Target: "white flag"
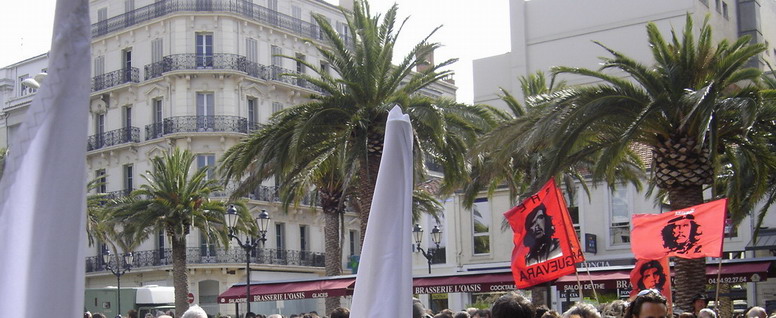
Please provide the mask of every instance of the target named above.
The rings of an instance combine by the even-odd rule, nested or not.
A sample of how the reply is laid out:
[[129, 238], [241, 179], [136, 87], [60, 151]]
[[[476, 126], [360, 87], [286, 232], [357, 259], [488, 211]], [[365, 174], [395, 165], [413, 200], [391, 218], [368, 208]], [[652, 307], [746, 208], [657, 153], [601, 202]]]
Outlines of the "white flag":
[[90, 33], [88, 0], [58, 0], [56, 10], [52, 43], [49, 59], [48, 74], [26, 113], [26, 118], [10, 142], [4, 175], [0, 181], [0, 287], [0, 307], [12, 311], [15, 317], [45, 317], [49, 316], [80, 317], [83, 313], [84, 298], [85, 192], [86, 182], [85, 163], [90, 85]]
[[350, 317], [356, 318], [379, 317], [412, 317], [411, 211], [413, 180], [413, 136], [409, 116], [403, 113], [397, 105], [390, 111], [386, 125], [383, 154], [380, 165], [355, 286]]

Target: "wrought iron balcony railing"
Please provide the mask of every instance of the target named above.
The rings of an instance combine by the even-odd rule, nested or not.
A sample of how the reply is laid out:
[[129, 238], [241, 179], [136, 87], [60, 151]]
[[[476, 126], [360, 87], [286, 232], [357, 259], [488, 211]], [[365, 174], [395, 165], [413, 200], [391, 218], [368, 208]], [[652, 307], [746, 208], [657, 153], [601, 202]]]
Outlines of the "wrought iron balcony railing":
[[310, 39], [321, 40], [323, 37], [317, 25], [278, 12], [243, 0], [162, 0], [120, 15], [92, 24], [92, 37], [102, 36], [141, 23], [170, 14], [181, 12], [222, 12], [236, 14], [255, 21], [271, 25]]
[[[280, 202], [279, 189], [275, 186], [267, 186], [261, 185], [253, 191], [247, 195], [248, 199], [270, 202]], [[305, 205], [310, 206], [314, 204], [317, 206], [320, 206], [320, 198], [317, 196], [315, 191], [310, 191], [304, 196], [300, 202], [301, 205]]]
[[187, 54], [176, 54], [165, 56], [159, 61], [144, 66], [145, 74], [144, 80], [148, 80], [162, 76], [166, 72], [185, 70], [230, 70], [243, 72], [254, 78], [277, 81], [305, 88], [323, 93], [323, 90], [305, 80], [282, 74], [292, 74], [296, 72], [277, 66], [267, 66], [254, 62], [250, 61], [244, 56], [235, 54], [221, 53], [207, 55]]
[[161, 137], [168, 134], [187, 132], [228, 132], [247, 133], [260, 127], [256, 122], [249, 122], [247, 118], [236, 116], [214, 115], [212, 116], [178, 116], [166, 118], [161, 122], [149, 124], [145, 126], [146, 136], [145, 140], [149, 140]]
[[247, 58], [243, 56], [235, 54], [219, 53], [206, 55], [188, 54], [176, 54], [164, 56], [161, 61], [146, 65], [145, 68], [145, 80], [153, 79], [160, 76], [166, 72], [181, 70], [201, 70], [205, 69], [222, 70], [233, 70], [243, 72], [247, 72]]
[[140, 131], [138, 127], [127, 127], [93, 135], [88, 137], [87, 144], [87, 150], [89, 151], [120, 144], [135, 142], [134, 143], [140, 142]]
[[95, 92], [126, 83], [139, 83], [139, 69], [135, 67], [131, 67], [114, 71], [100, 75], [94, 76], [91, 84], [92, 92]]
[[[324, 254], [319, 252], [288, 250], [282, 250], [267, 248], [256, 248], [251, 254], [251, 263], [320, 267], [324, 267]], [[187, 248], [186, 255], [188, 264], [244, 264], [246, 260], [245, 250], [238, 247], [224, 248], [208, 246]], [[160, 249], [133, 252], [134, 257], [132, 268], [143, 268], [159, 266], [172, 266], [172, 252], [170, 248]], [[107, 271], [101, 257], [93, 256], [86, 258], [86, 273]]]

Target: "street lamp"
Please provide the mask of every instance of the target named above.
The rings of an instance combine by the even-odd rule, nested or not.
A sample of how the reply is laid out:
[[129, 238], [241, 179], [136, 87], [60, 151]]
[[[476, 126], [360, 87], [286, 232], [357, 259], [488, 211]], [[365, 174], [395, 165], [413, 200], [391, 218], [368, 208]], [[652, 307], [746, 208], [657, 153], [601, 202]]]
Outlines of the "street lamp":
[[428, 263], [428, 270], [431, 275], [431, 270], [432, 260], [434, 256], [440, 249], [441, 235], [442, 232], [438, 225], [435, 225], [431, 232], [432, 241], [436, 245], [436, 249], [430, 249], [427, 251], [423, 250], [420, 246], [423, 238], [423, 228], [419, 224], [415, 224], [413, 230], [413, 234], [416, 244], [416, 251], [421, 252], [423, 256], [427, 259]]
[[226, 213], [226, 220], [229, 231], [229, 237], [237, 240], [239, 246], [245, 250], [246, 254], [246, 315], [250, 310], [250, 269], [251, 251], [255, 249], [260, 242], [263, 245], [266, 241], [266, 234], [270, 219], [269, 213], [263, 209], [256, 220], [259, 230], [260, 237], [258, 238], [247, 237], [245, 242], [242, 242], [239, 237], [235, 235], [235, 227], [239, 218], [237, 211], [234, 205], [230, 205]]
[[121, 314], [120, 291], [120, 279], [126, 272], [131, 270], [131, 268], [134, 258], [131, 252], [123, 254], [123, 259], [124, 263], [120, 264], [121, 260], [117, 254], [116, 258], [115, 256], [116, 266], [111, 266], [110, 262], [112, 258], [110, 250], [106, 250], [102, 255], [105, 267], [115, 275], [117, 279], [117, 315], [119, 318]]

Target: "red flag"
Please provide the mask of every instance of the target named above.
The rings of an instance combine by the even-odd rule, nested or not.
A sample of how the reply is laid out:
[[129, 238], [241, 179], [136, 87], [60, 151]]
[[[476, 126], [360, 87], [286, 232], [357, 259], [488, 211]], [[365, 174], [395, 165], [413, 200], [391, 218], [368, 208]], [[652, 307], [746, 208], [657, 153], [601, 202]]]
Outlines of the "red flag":
[[[685, 258], [720, 257], [722, 252], [727, 199], [722, 199], [703, 204], [660, 214], [637, 214], [633, 216], [632, 242], [639, 242], [639, 244], [631, 244], [632, 251], [637, 259], [658, 259], [667, 256], [675, 256]], [[656, 240], [656, 236], [660, 238]]]
[[672, 301], [671, 298], [671, 279], [668, 257], [656, 260], [639, 259], [631, 272], [630, 277], [632, 288], [629, 298], [634, 299], [640, 291], [648, 289], [654, 289], [659, 291], [668, 301], [668, 308], [671, 308]]
[[504, 213], [513, 230], [515, 247], [512, 254], [512, 271], [517, 288], [525, 288], [576, 272], [575, 264], [584, 260], [573, 225], [562, 196], [557, 188], [552, 178], [539, 192], [527, 199], [517, 206]]

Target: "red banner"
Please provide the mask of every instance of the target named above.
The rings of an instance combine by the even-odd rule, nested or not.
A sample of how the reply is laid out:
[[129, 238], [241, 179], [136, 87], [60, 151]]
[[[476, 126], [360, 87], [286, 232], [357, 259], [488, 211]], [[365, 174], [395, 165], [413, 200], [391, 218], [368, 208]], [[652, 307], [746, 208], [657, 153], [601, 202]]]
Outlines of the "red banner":
[[654, 289], [659, 291], [668, 301], [668, 308], [671, 308], [672, 301], [671, 298], [671, 277], [668, 256], [658, 260], [653, 260], [639, 259], [631, 272], [630, 277], [632, 288], [630, 295], [631, 300], [634, 299], [639, 292], [646, 289]]
[[552, 178], [539, 192], [527, 199], [517, 206], [504, 213], [513, 230], [515, 247], [512, 254], [512, 271], [515, 282], [516, 288], [525, 288], [576, 272], [575, 264], [584, 261], [584, 258], [562, 195]]
[[[637, 214], [633, 216], [632, 242], [640, 242], [636, 244], [631, 244], [632, 251], [636, 259], [658, 259], [668, 256], [675, 256], [685, 258], [720, 257], [722, 252], [727, 199], [722, 199], [703, 204], [660, 214]], [[660, 238], [656, 240], [656, 234]]]

